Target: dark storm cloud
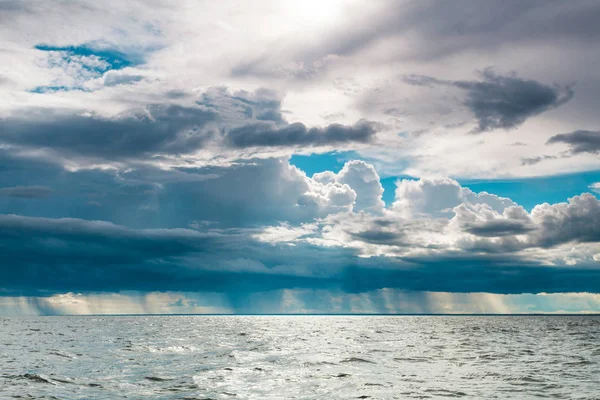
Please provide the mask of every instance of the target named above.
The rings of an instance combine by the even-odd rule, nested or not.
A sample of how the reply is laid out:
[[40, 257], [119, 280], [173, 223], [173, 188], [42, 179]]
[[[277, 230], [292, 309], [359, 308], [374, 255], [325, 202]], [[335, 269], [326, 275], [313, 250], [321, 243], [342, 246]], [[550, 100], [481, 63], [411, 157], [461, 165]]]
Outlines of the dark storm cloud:
[[8, 187], [0, 188], [0, 197], [32, 198], [44, 198], [48, 196], [52, 193], [51, 189], [45, 186], [17, 186], [13, 187]]
[[149, 107], [146, 112], [113, 119], [77, 114], [61, 113], [45, 109], [29, 111], [0, 120], [0, 142], [20, 147], [34, 149], [47, 149], [65, 154], [86, 157], [112, 159], [136, 158], [160, 153], [188, 153], [198, 149], [211, 137], [212, 131], [204, 128], [217, 117], [216, 113], [199, 107], [186, 107], [174, 105], [154, 105]]
[[578, 130], [570, 133], [558, 134], [551, 137], [547, 142], [547, 144], [565, 143], [570, 146], [572, 153], [576, 154], [579, 153], [587, 153], [598, 154], [600, 151], [600, 131]]
[[267, 147], [278, 146], [316, 146], [354, 142], [365, 143], [372, 141], [375, 136], [377, 125], [374, 123], [366, 121], [360, 121], [352, 126], [346, 126], [338, 124], [331, 124], [324, 128], [307, 128], [303, 123], [295, 123], [282, 127], [276, 127], [275, 125], [267, 123], [259, 123], [248, 125], [233, 129], [226, 134], [226, 140], [235, 147], [240, 147], [263, 146]]
[[137, 230], [105, 222], [67, 219], [34, 218], [12, 215], [0, 215], [0, 293], [40, 294], [65, 291], [176, 290], [223, 292], [260, 291], [282, 288], [301, 287], [320, 287], [316, 279], [299, 275], [283, 275], [269, 272], [266, 266], [261, 272], [252, 271], [252, 257], [264, 258], [264, 265], [273, 265], [271, 250], [237, 233], [203, 233], [186, 229], [145, 229]]
[[479, 81], [455, 81], [441, 80], [431, 77], [415, 75], [406, 76], [404, 80], [407, 84], [422, 86], [449, 85], [464, 90], [466, 94], [465, 104], [477, 119], [478, 125], [477, 132], [491, 131], [498, 128], [507, 129], [517, 127], [531, 117], [541, 113], [558, 107], [567, 102], [573, 97], [574, 92], [571, 86], [549, 86], [533, 80], [527, 80], [514, 76], [499, 76], [490, 69], [485, 69], [481, 74], [483, 79]]
[[[327, 249], [301, 244], [297, 247], [264, 245], [241, 233], [203, 233], [182, 229], [153, 229], [135, 230], [104, 222], [67, 219], [30, 218], [3, 214], [0, 218], [0, 293], [7, 295], [46, 295], [54, 293], [100, 291], [114, 292], [123, 290], [148, 291], [170, 291], [221, 292], [234, 294], [296, 288], [342, 290], [351, 293], [367, 292], [382, 288], [426, 291], [513, 293], [564, 292], [597, 292], [600, 285], [600, 269], [546, 267], [505, 255], [486, 257], [427, 257], [402, 260], [388, 257], [357, 258], [347, 249]], [[282, 265], [289, 266], [286, 273], [273, 269]], [[258, 270], [254, 265], [263, 265]]]
[[[439, 255], [421, 259], [382, 257], [363, 258], [352, 248], [325, 248], [299, 243], [294, 246], [264, 244], [251, 237], [261, 225], [287, 221], [294, 224], [314, 220], [319, 210], [298, 205], [298, 198], [308, 189], [304, 176], [281, 160], [254, 160], [245, 165], [169, 171], [149, 170], [123, 172], [118, 176], [106, 171], [64, 171], [59, 168], [18, 158], [7, 152], [0, 165], [7, 174], [0, 174], [1, 187], [15, 187], [11, 179], [33, 186], [45, 181], [55, 190], [53, 195], [35, 202], [13, 198], [0, 199], [0, 212], [21, 212], [33, 215], [77, 218], [35, 218], [12, 215], [0, 215], [0, 287], [11, 293], [41, 294], [45, 292], [86, 291], [153, 290], [245, 292], [301, 287], [369, 291], [379, 287], [395, 287], [408, 290], [489, 291], [496, 293], [571, 291], [588, 291], [600, 272], [580, 269], [545, 268], [517, 257], [515, 251], [533, 247], [552, 247], [571, 242], [600, 242], [600, 202], [592, 195], [577, 196], [566, 203], [537, 206], [529, 222], [507, 221], [461, 225], [480, 239], [455, 250], [462, 258], [453, 259]], [[413, 230], [420, 233], [425, 227], [425, 221], [415, 221], [408, 226], [380, 217], [367, 226], [360, 226], [347, 232], [354, 240], [372, 244], [405, 247], [410, 241]], [[184, 229], [147, 229], [153, 227], [187, 227], [193, 220], [217, 222], [197, 227], [206, 233]], [[353, 269], [370, 276], [361, 284], [347, 280], [355, 277]], [[427, 253], [440, 254], [454, 253], [446, 248], [431, 248]], [[516, 243], [510, 236], [525, 234], [529, 240]], [[149, 210], [144, 206], [157, 199], [157, 211]], [[162, 189], [155, 194], [153, 182], [161, 182]], [[435, 224], [428, 228], [438, 233], [444, 226]], [[286, 265], [286, 273], [270, 271]], [[99, 206], [85, 205], [88, 200], [98, 201]], [[90, 219], [110, 219], [113, 223], [94, 221]], [[522, 279], [537, 279], [541, 280], [523, 283]], [[115, 223], [131, 225], [139, 228], [126, 227]]]
[[[144, 205], [153, 199], [156, 181], [164, 182], [169, 180], [169, 176], [159, 177], [158, 170], [149, 167], [144, 170], [146, 175], [145, 179], [135, 176], [137, 172], [133, 171], [116, 173], [110, 170], [88, 169], [69, 171], [63, 168], [53, 160], [48, 160], [6, 149], [0, 149], [0, 188], [15, 188], [20, 187], [51, 188], [52, 192], [43, 197], [36, 197], [35, 202], [29, 198], [0, 196], [0, 214], [17, 214], [38, 217], [68, 217], [109, 221], [139, 227], [147, 227], [158, 226], [157, 219], [161, 218], [161, 223], [170, 220], [168, 216], [156, 215], [156, 211], [146, 209]], [[193, 175], [201, 180], [203, 175]], [[46, 192], [40, 189], [38, 194]]]
[[[201, 251], [210, 241], [209, 236], [192, 230], [180, 229], [157, 229], [135, 230], [103, 221], [90, 221], [68, 218], [59, 219], [26, 217], [14, 215], [0, 215], [0, 234], [2, 238], [3, 256], [16, 255], [21, 259], [29, 259], [34, 262], [51, 263], [55, 261], [65, 261], [89, 263], [94, 262], [101, 263], [110, 259], [113, 263], [133, 263], [158, 257], [166, 257], [180, 255], [194, 251]], [[42, 258], [37, 259], [30, 256], [36, 253]], [[34, 246], [37, 250], [33, 251]]]
[[398, 270], [357, 267], [351, 267], [345, 270], [341, 283], [344, 291], [354, 293], [370, 292], [377, 289], [390, 288], [419, 291], [452, 292], [456, 293], [483, 292], [504, 294], [584, 292], [597, 293], [600, 283], [600, 269], [552, 267], [523, 264], [519, 265], [513, 260], [507, 263], [500, 260], [479, 260], [475, 258], [447, 258], [434, 260], [415, 260], [415, 268]]

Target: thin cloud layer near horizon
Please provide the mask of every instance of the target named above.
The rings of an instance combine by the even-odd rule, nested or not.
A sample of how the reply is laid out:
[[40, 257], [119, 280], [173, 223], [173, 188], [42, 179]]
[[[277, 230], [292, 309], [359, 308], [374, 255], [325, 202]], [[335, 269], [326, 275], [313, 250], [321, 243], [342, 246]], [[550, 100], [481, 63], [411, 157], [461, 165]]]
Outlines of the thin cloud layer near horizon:
[[596, 1], [376, 1], [213, 1], [46, 2], [0, 0], [0, 281], [0, 315], [185, 313], [600, 313], [600, 46], [600, 4]]

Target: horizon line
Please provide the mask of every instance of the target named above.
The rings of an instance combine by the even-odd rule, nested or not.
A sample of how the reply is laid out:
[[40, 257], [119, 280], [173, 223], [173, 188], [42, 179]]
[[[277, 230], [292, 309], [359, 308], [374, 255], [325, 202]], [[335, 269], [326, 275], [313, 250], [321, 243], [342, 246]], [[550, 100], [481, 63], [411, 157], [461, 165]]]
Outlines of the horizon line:
[[436, 316], [459, 317], [467, 317], [471, 316], [482, 317], [503, 317], [526, 316], [552, 316], [563, 317], [567, 316], [588, 317], [599, 317], [600, 313], [596, 312], [592, 313], [490, 313], [295, 313], [195, 313], [180, 313], [172, 314], [164, 313], [120, 314], [58, 314], [36, 315], [22, 315], [0, 316], [0, 318], [40, 317], [133, 317], [138, 316], [143, 317], [154, 316], [158, 317], [163, 316], [216, 316], [229, 317], [252, 316], [271, 316], [275, 317], [284, 316], [298, 317], [303, 316], [351, 317], [353, 316], [360, 317], [392, 317], [415, 316]]

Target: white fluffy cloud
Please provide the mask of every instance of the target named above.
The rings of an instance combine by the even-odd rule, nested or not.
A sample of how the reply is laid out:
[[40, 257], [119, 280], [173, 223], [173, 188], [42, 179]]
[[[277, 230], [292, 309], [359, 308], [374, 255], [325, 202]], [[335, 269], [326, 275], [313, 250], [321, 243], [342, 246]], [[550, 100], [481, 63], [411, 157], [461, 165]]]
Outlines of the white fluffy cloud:
[[467, 188], [461, 187], [457, 181], [449, 178], [424, 178], [417, 180], [409, 180], [405, 179], [398, 182], [395, 194], [395, 200], [392, 207], [395, 211], [407, 217], [432, 216], [445, 216], [452, 215], [454, 207], [462, 203], [477, 204], [486, 204], [494, 210], [501, 212], [507, 207], [516, 205], [512, 200], [484, 192], [476, 193]]
[[[599, 251], [600, 233], [596, 227], [600, 225], [600, 201], [590, 194], [572, 197], [567, 203], [541, 204], [529, 212], [509, 199], [484, 192], [476, 193], [448, 178], [397, 181], [396, 199], [390, 208], [366, 209], [360, 207], [337, 213], [330, 213], [310, 226], [310, 230], [289, 227], [267, 228], [261, 236], [264, 241], [275, 241], [272, 235], [278, 229], [282, 230], [277, 242], [305, 242], [327, 247], [343, 247], [355, 249], [359, 255], [368, 257], [381, 255], [393, 257], [440, 256], [455, 254], [512, 254], [525, 259], [557, 264], [594, 263], [595, 254]], [[317, 182], [335, 183], [340, 175], [329, 171], [314, 175]], [[360, 187], [357, 191], [357, 200], [361, 194]]]
[[356, 199], [353, 208], [354, 212], [364, 211], [376, 214], [381, 214], [385, 205], [382, 199], [383, 188], [380, 182], [380, 177], [373, 166], [361, 160], [354, 160], [346, 163], [343, 167], [340, 172], [336, 174], [330, 171], [315, 174], [312, 179], [327, 185], [342, 185], [350, 187], [356, 194]]
[[[306, 176], [304, 172], [292, 165], [284, 157], [275, 159], [258, 159], [214, 170], [216, 177], [193, 185], [179, 185], [173, 193], [188, 210], [188, 216], [195, 215], [194, 219], [205, 220], [213, 220], [218, 223], [233, 226], [264, 224], [267, 221], [288, 221], [294, 224], [305, 222], [334, 213], [351, 211], [357, 195], [354, 189], [347, 184], [336, 182], [323, 182]], [[168, 195], [162, 199], [167, 204], [174, 200]]]

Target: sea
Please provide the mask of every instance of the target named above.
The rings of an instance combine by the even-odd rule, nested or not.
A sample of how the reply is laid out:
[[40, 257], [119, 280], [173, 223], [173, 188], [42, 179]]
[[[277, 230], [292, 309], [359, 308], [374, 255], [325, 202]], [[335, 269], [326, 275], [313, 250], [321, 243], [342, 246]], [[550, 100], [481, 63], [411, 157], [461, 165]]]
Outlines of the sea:
[[0, 318], [0, 399], [368, 399], [416, 399], [450, 398], [481, 399], [600, 399], [600, 317], [596, 316], [59, 316]]

